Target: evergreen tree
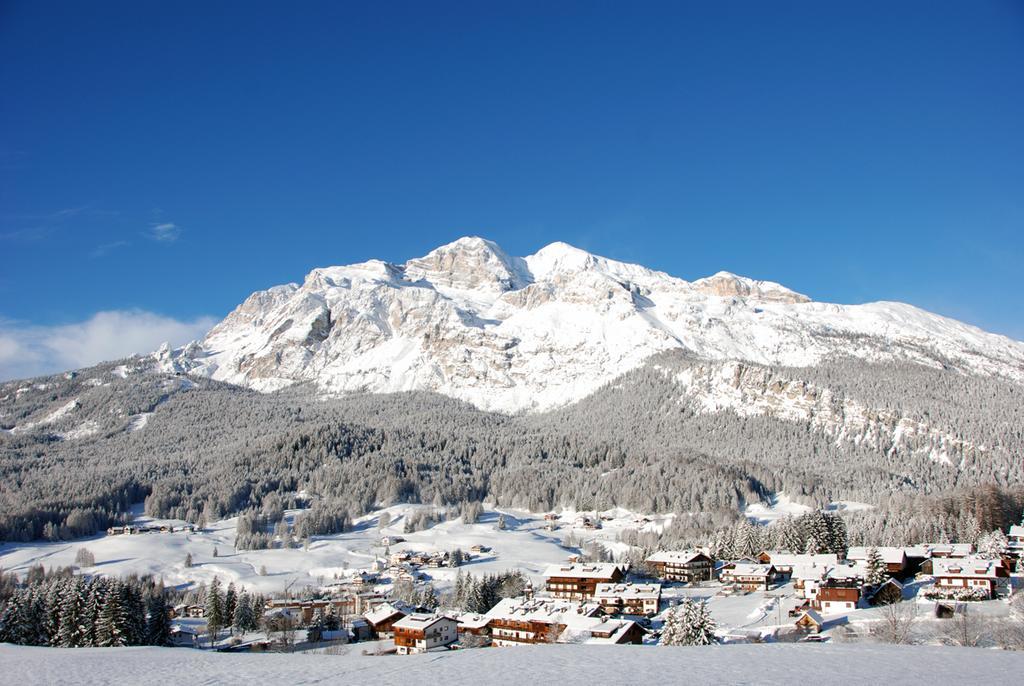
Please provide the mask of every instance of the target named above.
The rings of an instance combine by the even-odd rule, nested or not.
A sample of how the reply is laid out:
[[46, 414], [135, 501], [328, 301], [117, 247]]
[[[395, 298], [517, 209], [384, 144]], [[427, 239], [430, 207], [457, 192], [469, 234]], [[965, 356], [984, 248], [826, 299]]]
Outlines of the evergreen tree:
[[716, 625], [705, 600], [698, 603], [692, 602], [685, 620], [686, 624], [683, 632], [688, 645], [696, 645], [700, 646], [713, 644], [716, 640], [715, 635]]
[[244, 589], [238, 596], [232, 617], [232, 625], [233, 629], [243, 633], [249, 631], [253, 624], [252, 608], [250, 596]]
[[116, 647], [128, 645], [126, 620], [121, 603], [121, 581], [111, 579], [106, 582], [99, 610], [96, 633], [97, 637], [96, 644], [101, 647]]
[[149, 596], [146, 607], [145, 643], [148, 645], [163, 646], [169, 645], [171, 628], [169, 613], [169, 608], [162, 587]]
[[224, 598], [224, 621], [225, 625], [232, 625], [237, 602], [237, 593], [233, 581], [228, 583], [228, 586]]
[[660, 645], [671, 646], [683, 645], [683, 637], [681, 632], [679, 612], [680, 607], [671, 607], [666, 612], [661, 634]]
[[57, 646], [68, 648], [81, 647], [87, 645], [87, 633], [85, 623], [86, 607], [88, 599], [85, 585], [81, 577], [75, 577], [64, 585], [61, 600], [61, 609], [58, 633], [52, 643]]
[[879, 551], [876, 547], [870, 547], [867, 552], [866, 565], [865, 585], [872, 587], [878, 587], [887, 579], [887, 567]]
[[215, 643], [221, 629], [225, 627], [224, 598], [220, 585], [219, 577], [215, 576], [208, 589], [207, 588], [205, 607], [205, 615], [211, 646]]

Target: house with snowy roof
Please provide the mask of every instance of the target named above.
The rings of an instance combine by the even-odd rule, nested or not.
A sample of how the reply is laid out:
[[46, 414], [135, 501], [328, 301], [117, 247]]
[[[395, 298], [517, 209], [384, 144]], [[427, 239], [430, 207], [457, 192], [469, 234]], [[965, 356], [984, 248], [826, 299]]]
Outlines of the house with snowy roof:
[[797, 629], [805, 633], [817, 634], [821, 631], [824, 621], [821, 615], [813, 609], [802, 611], [795, 622]]
[[[887, 546], [877, 546], [876, 549], [884, 562], [886, 566], [886, 572], [891, 576], [900, 576], [906, 571], [908, 563], [905, 549], [901, 547]], [[866, 562], [871, 548], [862, 546], [849, 548], [846, 558], [851, 561], [860, 562]]]
[[836, 565], [839, 557], [835, 554], [794, 554], [777, 551], [764, 551], [757, 557], [760, 563], [773, 565], [778, 573], [784, 575], [792, 575], [796, 567], [812, 568]]
[[593, 600], [598, 603], [607, 614], [611, 615], [626, 614], [651, 616], [658, 612], [661, 595], [661, 584], [607, 583], [598, 583]]
[[444, 648], [455, 642], [458, 637], [457, 629], [458, 623], [454, 618], [439, 614], [419, 613], [412, 613], [394, 622], [392, 626], [396, 651], [399, 655], [423, 653], [436, 649]]
[[390, 638], [393, 634], [393, 627], [394, 623], [406, 616], [408, 612], [392, 603], [383, 603], [374, 609], [366, 614], [365, 618], [376, 636], [383, 638]]
[[1009, 528], [1008, 537], [1008, 544], [1007, 551], [1019, 557], [1024, 556], [1024, 525], [1013, 525]]
[[931, 561], [931, 575], [935, 580], [935, 590], [949, 597], [954, 597], [973, 592], [990, 600], [1009, 589], [1009, 571], [1000, 560], [991, 560], [973, 556], [966, 558], [955, 558], [935, 559]]
[[609, 563], [576, 563], [558, 565], [549, 565], [544, 574], [546, 581], [546, 589], [553, 597], [574, 600], [585, 600], [593, 597], [598, 583], [616, 583], [622, 581], [625, 576], [625, 570], [617, 564]]
[[924, 549], [924, 557], [929, 559], [940, 558], [962, 558], [970, 556], [974, 553], [974, 545], [969, 543], [926, 543], [921, 545]]
[[670, 582], [681, 582], [690, 583], [713, 580], [714, 572], [714, 559], [701, 550], [694, 550], [672, 551], [658, 551], [644, 560], [657, 577]]
[[641, 643], [644, 631], [637, 623], [631, 620], [602, 617], [599, 605], [592, 603], [583, 604], [562, 599], [548, 598], [511, 598], [503, 600], [487, 613], [492, 645], [498, 647], [551, 643], [619, 644], [628, 643]]
[[823, 615], [852, 611], [857, 608], [861, 601], [863, 590], [863, 585], [855, 581], [826, 579], [819, 586], [816, 597], [811, 601], [812, 608], [816, 609]]
[[769, 564], [745, 563], [738, 563], [722, 570], [720, 577], [721, 583], [746, 591], [769, 590], [776, 581], [778, 575], [773, 565]]

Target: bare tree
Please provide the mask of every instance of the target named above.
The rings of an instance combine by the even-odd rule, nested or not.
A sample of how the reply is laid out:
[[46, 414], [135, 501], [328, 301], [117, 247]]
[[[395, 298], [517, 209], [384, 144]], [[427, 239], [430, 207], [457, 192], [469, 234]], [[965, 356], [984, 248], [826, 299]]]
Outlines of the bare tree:
[[76, 565], [83, 567], [91, 567], [96, 565], [94, 554], [87, 548], [82, 547], [77, 550], [75, 560]]
[[900, 602], [885, 605], [880, 608], [881, 620], [871, 625], [871, 634], [878, 640], [886, 643], [901, 644], [911, 644], [913, 625], [918, 615], [918, 607], [913, 603]]
[[944, 634], [947, 639], [956, 645], [968, 647], [976, 647], [983, 642], [985, 625], [981, 617], [969, 609], [968, 604], [961, 604], [951, 618], [943, 622]]

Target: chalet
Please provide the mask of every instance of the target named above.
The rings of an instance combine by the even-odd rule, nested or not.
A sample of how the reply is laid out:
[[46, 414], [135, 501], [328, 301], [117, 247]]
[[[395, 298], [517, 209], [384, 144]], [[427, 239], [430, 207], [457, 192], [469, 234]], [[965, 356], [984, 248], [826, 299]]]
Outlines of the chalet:
[[594, 599], [606, 613], [611, 615], [626, 614], [651, 616], [658, 613], [661, 592], [661, 584], [605, 583], [599, 583], [596, 587]]
[[1009, 553], [1018, 557], [1024, 557], [1024, 524], [1020, 525], [1013, 525], [1009, 528], [1008, 539], [1008, 545], [1007, 549]]
[[359, 595], [349, 594], [336, 597], [304, 600], [296, 599], [274, 599], [266, 602], [266, 610], [286, 610], [298, 621], [303, 625], [309, 625], [318, 612], [324, 615], [330, 614], [342, 618], [360, 613], [369, 605], [373, 605], [373, 598], [378, 594], [363, 594]]
[[813, 634], [817, 634], [821, 631], [824, 621], [820, 614], [812, 609], [801, 612], [795, 623], [798, 630], [804, 633]]
[[935, 580], [935, 589], [952, 597], [959, 592], [975, 591], [990, 599], [994, 598], [1009, 586], [1009, 572], [1000, 560], [989, 560], [976, 557], [969, 558], [933, 559], [931, 573]]
[[489, 625], [491, 618], [488, 614], [466, 613], [457, 617], [457, 630], [459, 643], [463, 646], [467, 645], [470, 641], [469, 637], [476, 637], [476, 646], [491, 645], [491, 631]]
[[453, 618], [441, 615], [418, 613], [413, 613], [394, 622], [393, 627], [395, 647], [398, 654], [412, 654], [423, 653], [433, 649], [447, 647], [457, 640], [457, 621]]
[[205, 607], [201, 605], [186, 605], [184, 604], [176, 606], [173, 610], [173, 617], [188, 618], [201, 618], [205, 616]]
[[184, 625], [175, 625], [171, 627], [170, 638], [170, 642], [172, 646], [179, 647], [199, 647], [201, 633], [196, 628]]
[[838, 561], [838, 556], [834, 554], [794, 554], [776, 551], [764, 551], [756, 559], [762, 564], [771, 564], [780, 575], [792, 575], [797, 567], [812, 567], [834, 566]]
[[[902, 576], [907, 569], [908, 565], [908, 560], [904, 548], [888, 546], [879, 546], [875, 548], [884, 562], [886, 566], [886, 572], [891, 576]], [[858, 562], [866, 562], [868, 558], [870, 547], [851, 547], [846, 556], [848, 560]]]
[[409, 614], [390, 603], [384, 603], [365, 615], [365, 618], [376, 636], [380, 638], [390, 638], [393, 634], [393, 624]]
[[514, 598], [503, 600], [488, 613], [492, 645], [502, 647], [559, 642], [564, 643], [607, 644], [641, 643], [644, 631], [635, 621], [600, 617], [600, 608], [595, 604], [584, 604], [558, 599], [538, 599], [528, 600]]
[[812, 602], [812, 607], [824, 614], [831, 614], [855, 610], [861, 600], [862, 587], [859, 583], [846, 581], [826, 580], [821, 584], [816, 597]]
[[623, 570], [620, 566], [610, 563], [576, 563], [565, 565], [550, 565], [545, 572], [546, 582], [546, 589], [553, 597], [574, 600], [579, 600], [593, 598], [598, 583], [616, 583], [622, 581], [625, 575]]
[[854, 585], [863, 585], [866, 574], [866, 565], [862, 563], [844, 562], [829, 566], [797, 566], [792, 574], [792, 578], [797, 597], [811, 601], [815, 601], [822, 585], [830, 582]]
[[647, 558], [646, 562], [652, 569], [656, 576], [667, 581], [676, 581], [690, 583], [712, 580], [714, 571], [714, 560], [702, 551], [696, 550], [684, 551], [660, 551]]
[[903, 585], [895, 579], [890, 578], [873, 591], [868, 599], [869, 604], [873, 606], [893, 604], [902, 600], [903, 594]]
[[974, 548], [973, 544], [967, 543], [927, 543], [920, 546], [924, 548], [925, 558], [964, 558], [974, 554]]
[[756, 564], [740, 563], [724, 569], [719, 577], [722, 583], [745, 591], [768, 590], [775, 582], [777, 578], [777, 572], [771, 564]]
[[356, 618], [352, 620], [349, 628], [353, 641], [366, 641], [373, 638], [373, 630], [368, 621], [363, 618]]

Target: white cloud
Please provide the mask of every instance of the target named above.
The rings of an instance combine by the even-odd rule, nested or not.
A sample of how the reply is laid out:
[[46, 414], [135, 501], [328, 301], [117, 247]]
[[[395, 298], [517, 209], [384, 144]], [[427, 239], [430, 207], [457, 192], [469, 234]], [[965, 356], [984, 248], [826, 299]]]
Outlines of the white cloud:
[[179, 226], [172, 222], [155, 223], [151, 226], [150, 235], [153, 239], [162, 242], [173, 242], [180, 236], [181, 230]]
[[28, 326], [0, 320], [0, 380], [26, 377], [84, 367], [102, 362], [154, 351], [165, 341], [176, 347], [203, 336], [218, 320], [211, 317], [200, 317], [192, 321], [184, 321], [141, 310], [100, 311], [86, 321], [56, 326]]

